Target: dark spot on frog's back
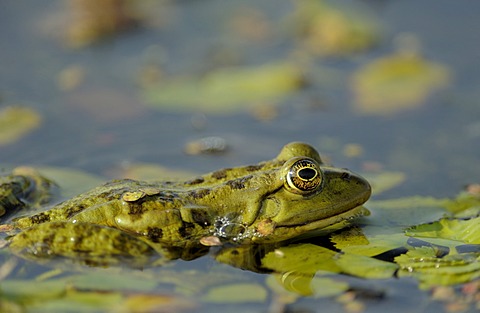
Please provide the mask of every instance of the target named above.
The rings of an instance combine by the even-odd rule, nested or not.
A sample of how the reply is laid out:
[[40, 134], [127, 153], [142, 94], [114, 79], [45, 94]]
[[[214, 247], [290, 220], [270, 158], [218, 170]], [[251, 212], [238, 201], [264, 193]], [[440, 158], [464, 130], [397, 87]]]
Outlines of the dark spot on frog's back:
[[182, 238], [188, 238], [193, 232], [195, 228], [195, 225], [192, 223], [184, 222], [182, 226], [178, 229], [178, 231]]
[[212, 173], [211, 176], [216, 179], [223, 179], [227, 177], [227, 171], [230, 169], [222, 169]]
[[68, 219], [72, 217], [78, 213], [84, 210], [85, 207], [82, 205], [77, 205], [79, 206], [70, 207], [65, 210], [67, 220]]
[[103, 184], [103, 187], [111, 187], [120, 186], [126, 184], [126, 185], [131, 184], [129, 185], [134, 184], [138, 183], [138, 182], [132, 179], [114, 179], [112, 180], [107, 182]]
[[124, 192], [124, 190], [117, 191], [115, 190], [108, 190], [98, 194], [97, 198], [99, 199], [103, 199], [107, 201], [115, 200], [120, 198], [121, 194], [125, 193]]
[[245, 167], [246, 171], [250, 172], [257, 171], [263, 168], [263, 165], [257, 164], [259, 165], [250, 165]]
[[249, 175], [241, 178], [229, 181], [226, 184], [229, 186], [233, 189], [237, 190], [245, 188], [245, 183], [249, 181], [253, 176]]
[[161, 240], [163, 236], [163, 232], [161, 228], [153, 227], [149, 227], [147, 230], [147, 237], [153, 242], [157, 243]]
[[200, 177], [196, 178], [192, 180], [186, 182], [187, 185], [193, 185], [200, 184], [204, 182], [204, 178]]
[[131, 215], [136, 215], [140, 216], [144, 211], [142, 204], [143, 200], [142, 202], [138, 201], [136, 202], [128, 202], [129, 210], [128, 214]]
[[350, 181], [351, 175], [349, 173], [345, 172], [343, 174], [342, 172], [341, 179], [348, 181]]
[[[158, 193], [156, 196], [156, 198], [162, 201], [169, 202], [174, 202], [174, 201], [179, 199], [179, 197], [177, 193], [169, 191], [165, 191]], [[143, 200], [145, 200], [144, 198]]]
[[191, 211], [191, 216], [193, 221], [194, 221], [203, 228], [210, 225], [210, 216], [205, 208], [192, 208]]
[[196, 189], [198, 190], [191, 191], [190, 194], [194, 199], [201, 199], [206, 196], [210, 193], [210, 189]]
[[30, 217], [31, 222], [34, 224], [39, 224], [44, 223], [50, 221], [50, 216], [42, 212], [42, 213], [37, 214]]

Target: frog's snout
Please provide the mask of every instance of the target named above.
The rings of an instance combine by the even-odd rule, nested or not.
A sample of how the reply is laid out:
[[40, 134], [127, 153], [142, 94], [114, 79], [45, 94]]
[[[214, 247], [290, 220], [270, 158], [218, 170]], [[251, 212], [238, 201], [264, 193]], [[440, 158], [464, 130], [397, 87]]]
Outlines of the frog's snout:
[[365, 178], [360, 175], [346, 169], [341, 178], [347, 181], [350, 186], [350, 189], [352, 189], [352, 194], [357, 200], [358, 205], [362, 205], [370, 198], [372, 191], [371, 185]]

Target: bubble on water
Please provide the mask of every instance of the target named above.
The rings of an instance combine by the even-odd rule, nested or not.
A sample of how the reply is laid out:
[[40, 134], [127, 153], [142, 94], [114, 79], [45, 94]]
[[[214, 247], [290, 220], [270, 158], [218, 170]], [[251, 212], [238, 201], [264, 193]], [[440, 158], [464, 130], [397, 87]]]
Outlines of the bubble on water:
[[235, 242], [239, 242], [245, 239], [255, 237], [261, 237], [262, 235], [255, 230], [250, 229], [245, 225], [241, 223], [234, 222], [229, 218], [225, 216], [215, 218], [214, 225], [213, 236], [224, 238]]

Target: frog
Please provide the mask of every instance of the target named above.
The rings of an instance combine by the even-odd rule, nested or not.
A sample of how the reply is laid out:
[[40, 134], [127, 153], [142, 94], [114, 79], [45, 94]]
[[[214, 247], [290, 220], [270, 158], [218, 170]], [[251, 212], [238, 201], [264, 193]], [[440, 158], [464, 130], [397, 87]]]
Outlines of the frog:
[[[283, 147], [275, 158], [255, 164], [222, 169], [183, 181], [141, 181], [129, 179], [117, 179], [36, 213], [15, 218], [1, 227], [10, 232], [9, 245], [13, 251], [39, 258], [62, 257], [90, 259], [92, 255], [101, 258], [107, 255], [122, 258], [126, 256], [139, 260], [155, 253], [170, 258], [192, 259], [202, 254], [210, 247], [227, 243], [239, 245], [252, 245], [276, 243], [285, 241], [369, 214], [368, 210], [363, 205], [371, 195], [371, 185], [361, 176], [345, 168], [337, 168], [325, 163], [315, 148], [308, 144], [300, 142], [291, 142]], [[0, 198], [0, 205], [5, 206], [6, 200]], [[12, 202], [26, 202], [19, 198]]]

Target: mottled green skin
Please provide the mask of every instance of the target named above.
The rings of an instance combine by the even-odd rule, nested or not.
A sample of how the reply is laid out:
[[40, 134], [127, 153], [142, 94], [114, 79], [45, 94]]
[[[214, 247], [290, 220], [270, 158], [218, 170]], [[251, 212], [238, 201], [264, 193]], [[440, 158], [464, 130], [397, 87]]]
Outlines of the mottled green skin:
[[4, 176], [0, 176], [0, 216], [16, 212], [24, 208], [32, 208], [39, 207], [44, 204], [48, 203], [51, 197], [55, 184], [51, 181], [43, 177], [30, 167], [18, 167], [12, 171], [11, 175]]
[[[221, 170], [181, 183], [160, 182], [152, 183], [129, 180], [113, 181], [62, 203], [45, 212], [17, 219], [11, 225], [22, 231], [12, 239], [11, 247], [18, 249], [29, 249], [32, 254], [56, 254], [67, 255], [72, 251], [109, 253], [118, 248], [119, 242], [140, 241], [139, 246], [132, 244], [132, 255], [138, 255], [149, 249], [159, 250], [158, 246], [184, 247], [198, 244], [204, 239], [213, 236], [225, 240], [246, 243], [265, 243], [281, 241], [361, 215], [368, 214], [367, 210], [360, 206], [370, 197], [370, 186], [363, 178], [344, 169], [335, 168], [324, 165], [315, 149], [303, 143], [289, 143], [275, 159], [254, 165]], [[302, 194], [289, 185], [286, 177], [294, 160], [307, 157], [323, 178], [317, 188]], [[107, 243], [99, 245], [102, 240], [115, 242], [110, 248]], [[312, 170], [301, 175], [312, 174]]]

